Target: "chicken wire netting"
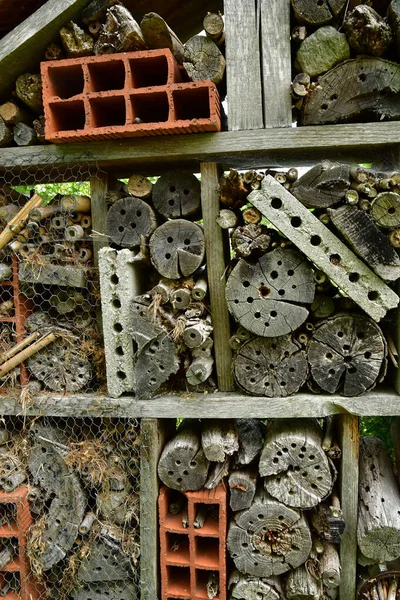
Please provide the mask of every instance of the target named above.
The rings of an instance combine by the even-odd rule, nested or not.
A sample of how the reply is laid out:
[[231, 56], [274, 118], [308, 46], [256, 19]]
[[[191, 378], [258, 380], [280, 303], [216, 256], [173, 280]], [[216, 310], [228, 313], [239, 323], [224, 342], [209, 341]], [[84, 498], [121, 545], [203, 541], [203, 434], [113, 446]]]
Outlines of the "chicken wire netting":
[[100, 299], [97, 270], [94, 266], [93, 240], [102, 238], [92, 228], [90, 183], [100, 177], [99, 170], [82, 163], [66, 169], [55, 165], [45, 171], [36, 168], [34, 175], [22, 172], [19, 168], [7, 169], [0, 173], [0, 389], [9, 393], [24, 387], [31, 396], [40, 392], [67, 393], [105, 391], [104, 352], [98, 318]]
[[139, 528], [140, 426], [136, 419], [4, 417], [0, 419], [0, 596], [11, 599], [32, 600], [48, 598], [62, 600], [136, 600], [139, 596], [139, 561], [140, 551]]

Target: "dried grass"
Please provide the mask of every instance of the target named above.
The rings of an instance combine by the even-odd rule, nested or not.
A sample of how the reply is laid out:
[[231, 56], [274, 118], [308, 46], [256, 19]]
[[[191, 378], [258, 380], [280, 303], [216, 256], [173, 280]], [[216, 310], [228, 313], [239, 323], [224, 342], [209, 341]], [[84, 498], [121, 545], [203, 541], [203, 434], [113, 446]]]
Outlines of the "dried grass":
[[95, 438], [77, 442], [71, 442], [69, 445], [69, 451], [65, 458], [66, 464], [70, 467], [76, 469], [86, 484], [93, 488], [103, 484], [110, 475], [110, 469], [109, 464], [106, 458], [107, 450], [107, 445], [102, 438]]
[[39, 581], [44, 581], [44, 576], [41, 558], [42, 555], [46, 549], [46, 545], [43, 539], [44, 534], [49, 525], [49, 518], [47, 514], [45, 514], [36, 521], [30, 528], [26, 547], [27, 555], [29, 559], [31, 568], [33, 573]]

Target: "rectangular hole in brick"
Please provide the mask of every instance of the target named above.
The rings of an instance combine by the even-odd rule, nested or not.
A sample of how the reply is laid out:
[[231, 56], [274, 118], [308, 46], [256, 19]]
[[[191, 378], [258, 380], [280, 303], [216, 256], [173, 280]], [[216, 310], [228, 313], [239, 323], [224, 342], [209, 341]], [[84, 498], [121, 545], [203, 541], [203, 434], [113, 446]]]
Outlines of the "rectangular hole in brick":
[[134, 59], [130, 60], [131, 75], [133, 88], [138, 88], [163, 85], [167, 84], [168, 78], [168, 62], [166, 56], [158, 56], [154, 57], [150, 57]]
[[204, 524], [200, 527], [195, 527], [196, 534], [203, 536], [218, 536], [219, 532], [219, 504], [212, 504], [194, 503], [194, 512], [195, 524], [197, 520], [200, 524], [203, 517], [205, 517]]
[[20, 575], [16, 572], [2, 572], [0, 578], [0, 594], [3, 598], [4, 596], [8, 598], [15, 597], [11, 594], [18, 594], [21, 589]]
[[167, 579], [166, 592], [169, 597], [180, 598], [191, 598], [190, 589], [190, 571], [189, 567], [183, 567], [167, 566]]
[[209, 90], [208, 86], [203, 88], [192, 88], [177, 90], [173, 90], [173, 99], [175, 111], [175, 116], [177, 120], [189, 120], [205, 118], [210, 118], [210, 107]]
[[196, 536], [195, 541], [196, 565], [202, 568], [207, 569], [218, 569], [219, 565], [219, 539], [210, 537], [202, 537]]
[[133, 123], [136, 118], [140, 124], [140, 122], [147, 123], [156, 123], [168, 121], [169, 115], [169, 106], [167, 94], [163, 92], [158, 93], [140, 94], [131, 96], [132, 112]]
[[126, 122], [126, 113], [125, 98], [122, 96], [115, 96], [111, 97], [95, 98], [90, 100], [91, 122], [91, 126], [94, 128], [118, 126], [123, 126]]
[[82, 66], [80, 65], [69, 65], [71, 66], [59, 67], [50, 67], [48, 71], [48, 76], [50, 83], [50, 94], [55, 97], [58, 97], [62, 99], [67, 99], [83, 92], [84, 86], [84, 80]]
[[219, 597], [219, 573], [216, 571], [204, 570], [196, 569], [195, 595], [197, 599], [203, 600], [201, 599], [207, 600], [211, 597], [218, 599]]
[[15, 503], [2, 503], [0, 506], [0, 538], [1, 536], [1, 528], [9, 525], [14, 524], [17, 515], [17, 511]]
[[66, 131], [71, 131], [84, 129], [85, 123], [85, 111], [83, 102], [79, 101], [73, 101], [57, 104], [50, 104], [50, 126], [51, 132]]
[[119, 60], [110, 60], [109, 62], [91, 63], [88, 64], [88, 68], [90, 76], [89, 83], [90, 91], [95, 92], [113, 90], [122, 90], [125, 86], [125, 66], [123, 62]]
[[167, 533], [167, 549], [166, 560], [170, 563], [185, 566], [189, 566], [189, 539], [187, 534]]
[[176, 531], [187, 531], [187, 527], [184, 527], [183, 520], [187, 523], [188, 517], [188, 503], [185, 495], [173, 490], [168, 490], [167, 501], [167, 513], [165, 521], [165, 526]]
[[0, 537], [0, 570], [5, 571], [16, 571], [20, 568], [18, 556], [19, 552], [19, 543], [18, 538], [14, 537], [8, 538]]

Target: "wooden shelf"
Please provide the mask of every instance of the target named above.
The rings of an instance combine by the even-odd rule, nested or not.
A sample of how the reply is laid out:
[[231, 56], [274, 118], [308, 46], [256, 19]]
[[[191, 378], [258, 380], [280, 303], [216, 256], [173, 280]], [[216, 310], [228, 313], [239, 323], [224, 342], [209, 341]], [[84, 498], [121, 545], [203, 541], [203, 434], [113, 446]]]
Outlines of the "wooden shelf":
[[[285, 398], [272, 398], [248, 396], [234, 392], [230, 393], [166, 395], [144, 400], [125, 395], [117, 399], [102, 395], [86, 394], [72, 395], [40, 395], [27, 407], [23, 414], [32, 416], [36, 415], [62, 417], [99, 417], [138, 418], [150, 417], [157, 418], [208, 418], [212, 415], [221, 418], [286, 418], [321, 417], [338, 414], [347, 414], [355, 416], [400, 416], [400, 397], [392, 390], [379, 390], [351, 398], [338, 395], [316, 395], [303, 393]], [[20, 402], [14, 397], [5, 394], [0, 396], [0, 415], [21, 415], [23, 411]]]

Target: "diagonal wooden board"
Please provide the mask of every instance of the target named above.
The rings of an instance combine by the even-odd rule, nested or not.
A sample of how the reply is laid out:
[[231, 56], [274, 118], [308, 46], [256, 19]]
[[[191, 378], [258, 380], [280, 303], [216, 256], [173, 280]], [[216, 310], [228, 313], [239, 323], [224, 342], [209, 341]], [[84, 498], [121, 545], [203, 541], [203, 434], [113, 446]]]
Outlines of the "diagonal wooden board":
[[288, 191], [271, 176], [267, 176], [262, 182], [262, 189], [254, 191], [248, 196], [248, 200], [275, 226], [290, 240], [321, 270], [342, 290], [370, 316], [376, 321], [382, 319], [388, 310], [397, 307], [400, 297], [371, 270], [342, 242]]

